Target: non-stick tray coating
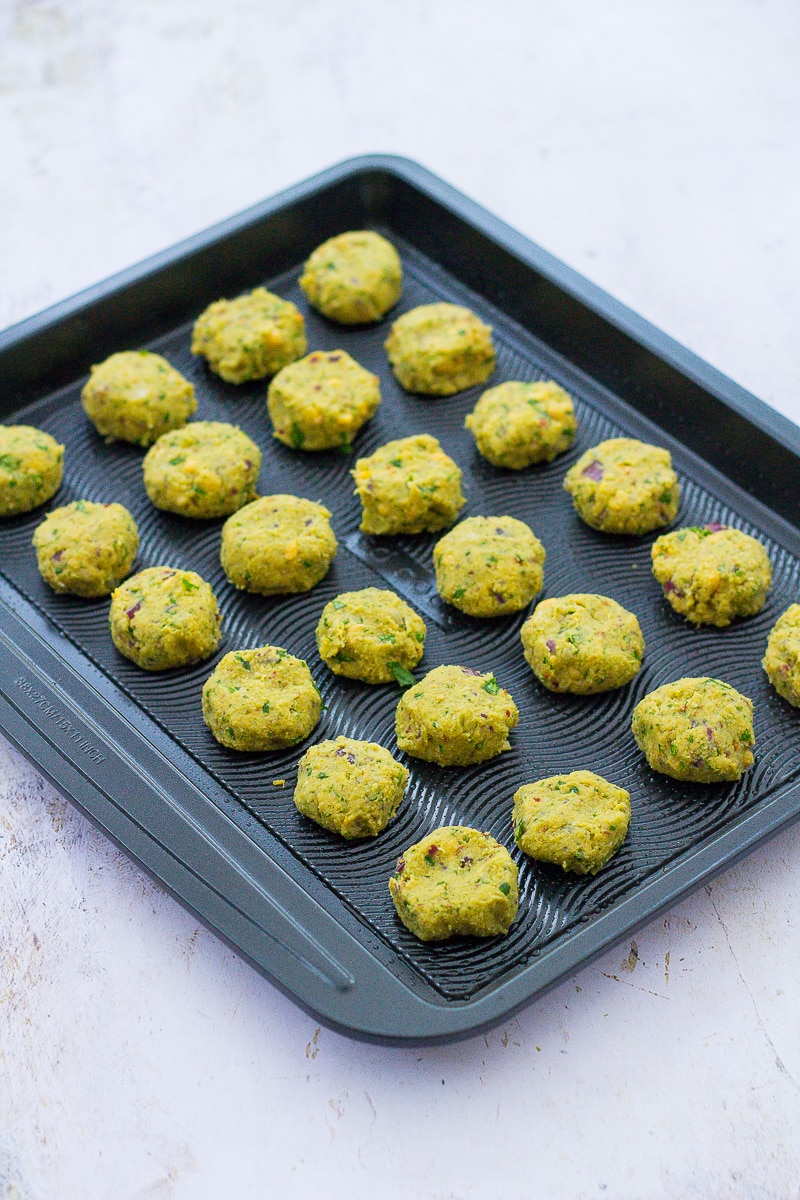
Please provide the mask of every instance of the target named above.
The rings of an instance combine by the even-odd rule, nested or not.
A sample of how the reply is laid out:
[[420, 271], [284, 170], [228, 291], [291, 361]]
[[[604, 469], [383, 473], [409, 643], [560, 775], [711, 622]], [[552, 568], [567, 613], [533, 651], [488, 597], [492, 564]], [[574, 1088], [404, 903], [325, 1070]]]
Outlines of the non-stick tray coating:
[[[40, 580], [29, 539], [43, 512], [22, 517], [4, 529], [3, 573], [402, 956], [448, 999], [465, 999], [517, 968], [559, 934], [617, 901], [682, 851], [711, 834], [799, 771], [793, 745], [797, 715], [770, 688], [759, 665], [769, 627], [800, 592], [799, 562], [707, 489], [675, 452], [684, 497], [676, 524], [731, 523], [765, 540], [777, 571], [770, 598], [759, 616], [724, 630], [691, 628], [670, 611], [649, 571], [650, 537], [634, 539], [597, 534], [578, 521], [561, 483], [566, 470], [586, 448], [609, 436], [641, 436], [641, 424], [608, 419], [600, 396], [546, 359], [531, 338], [402, 244], [406, 284], [401, 306], [377, 327], [354, 330], [333, 326], [311, 310], [296, 284], [299, 268], [263, 284], [299, 305], [306, 316], [310, 348], [344, 349], [381, 379], [383, 401], [377, 415], [357, 438], [353, 454], [303, 454], [274, 441], [264, 405], [265, 385], [226, 386], [189, 353], [190, 329], [184, 326], [151, 344], [194, 382], [199, 402], [197, 418], [238, 422], [265, 451], [259, 492], [286, 492], [320, 500], [329, 508], [341, 548], [329, 576], [308, 594], [270, 599], [235, 592], [219, 566], [219, 521], [193, 522], [154, 510], [141, 487], [141, 451], [119, 443], [106, 446], [88, 423], [79, 405], [79, 385], [16, 415], [15, 420], [38, 424], [66, 444], [64, 485], [49, 507], [78, 498], [122, 502], [133, 512], [142, 536], [138, 568], [165, 563], [198, 571], [218, 592], [225, 635], [215, 658], [185, 671], [147, 674], [117, 654], [107, 633], [108, 601], [87, 602], [56, 595]], [[639, 616], [647, 646], [644, 668], [629, 687], [594, 697], [555, 696], [538, 685], [522, 657], [518, 631], [527, 613], [498, 620], [469, 619], [437, 601], [431, 563], [432, 536], [376, 540], [357, 534], [360, 512], [349, 471], [355, 460], [389, 439], [422, 431], [433, 433], [462, 467], [468, 504], [460, 516], [509, 514], [528, 522], [547, 548], [544, 596], [591, 590], [612, 596]], [[411, 776], [403, 808], [387, 830], [375, 840], [347, 844], [299, 816], [290, 798], [298, 759], [309, 743], [341, 733], [394, 747], [395, 685], [375, 688], [333, 677], [318, 657], [313, 633], [323, 605], [339, 592], [388, 582], [419, 608], [430, 629], [421, 670], [450, 662], [493, 671], [519, 704], [521, 717], [511, 752], [478, 767], [445, 769], [406, 758]], [[383, 344], [390, 321], [412, 306], [442, 299], [466, 304], [494, 325], [499, 364], [492, 380], [556, 378], [576, 399], [580, 431], [572, 450], [552, 464], [518, 473], [494, 468], [479, 456], [463, 424], [482, 388], [442, 400], [404, 394], [388, 369]], [[423, 946], [398, 922], [385, 884], [401, 851], [437, 825], [461, 823], [489, 831], [508, 846], [520, 868], [520, 914], [507, 938]], [[757, 762], [738, 784], [709, 787], [676, 783], [649, 771], [629, 732], [632, 707], [649, 689], [680, 676], [706, 674], [723, 679], [750, 696], [756, 705]], [[213, 666], [227, 650], [266, 642], [281, 645], [308, 661], [327, 707], [309, 742], [283, 754], [239, 755], [218, 745], [200, 719], [200, 691]], [[594, 879], [580, 879], [530, 861], [514, 847], [509, 820], [515, 788], [542, 776], [578, 768], [595, 771], [631, 791], [633, 815], [629, 837], [617, 857]]]

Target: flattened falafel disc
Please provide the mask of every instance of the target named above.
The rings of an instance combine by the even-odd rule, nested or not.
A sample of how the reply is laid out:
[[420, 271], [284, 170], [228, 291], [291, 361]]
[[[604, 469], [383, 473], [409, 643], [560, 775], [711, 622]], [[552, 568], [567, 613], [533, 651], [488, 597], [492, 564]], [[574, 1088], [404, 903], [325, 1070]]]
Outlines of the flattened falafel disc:
[[526, 523], [507, 516], [466, 518], [435, 544], [433, 556], [438, 591], [446, 602], [473, 617], [494, 617], [516, 612], [527, 606], [542, 589], [545, 548]]
[[206, 519], [229, 515], [255, 499], [261, 460], [261, 450], [242, 430], [231, 424], [209, 421], [198, 421], [161, 436], [146, 454], [143, 463], [144, 486], [150, 500], [157, 508], [187, 517]]
[[541, 683], [550, 690], [585, 695], [601, 692], [625, 686], [639, 672], [645, 648], [644, 639], [636, 616], [609, 597], [591, 594], [570, 594], [541, 601], [521, 628], [520, 635], [526, 660]]
[[563, 486], [572, 496], [576, 512], [589, 526], [603, 532], [636, 536], [669, 524], [677, 513], [680, 500], [679, 482], [671, 464], [671, 456], [668, 450], [629, 438], [614, 438], [603, 442], [586, 451], [567, 472]]
[[789, 606], [774, 624], [769, 635], [765, 655], [762, 661], [762, 666], [768, 677], [770, 682], [780, 696], [796, 707], [800, 707], [800, 604], [794, 604]]
[[518, 723], [518, 709], [509, 693], [498, 684], [492, 673], [482, 673], [458, 666], [443, 665], [431, 670], [423, 679], [406, 690], [396, 709], [396, 731], [398, 748], [418, 758], [445, 766], [468, 765], [485, 761], [510, 748], [508, 736]]
[[736, 529], [714, 524], [680, 529], [657, 538], [651, 549], [653, 573], [672, 608], [693, 623], [726, 627], [733, 619], [754, 615], [763, 607], [772, 579], [772, 565], [766, 550], [758, 540]]
[[737, 781], [754, 762], [752, 750], [754, 742], [752, 701], [724, 682], [706, 677], [687, 677], [662, 686], [647, 694], [633, 711], [632, 731], [651, 768], [679, 780], [706, 783]]
[[456, 935], [486, 937], [506, 934], [515, 917], [518, 907], [518, 870], [507, 850], [490, 834], [462, 826], [446, 826], [434, 830], [424, 838], [404, 851], [389, 882], [389, 889], [399, 917], [409, 930], [422, 941], [440, 941]]
[[152, 445], [161, 435], [184, 425], [197, 409], [193, 385], [162, 356], [148, 351], [124, 351], [113, 354], [101, 363], [91, 367], [90, 376], [81, 393], [81, 402], [87, 416], [100, 434], [108, 441], [121, 440], [145, 447]]
[[347, 325], [379, 321], [399, 300], [402, 290], [402, 269], [400, 259], [393, 245], [386, 239], [370, 230], [347, 232], [328, 239], [314, 250], [305, 264], [299, 283], [310, 304], [331, 320]]
[[279, 494], [262, 497], [245, 506], [228, 518], [223, 527], [221, 541], [221, 563], [230, 582], [239, 589], [264, 595], [306, 592], [326, 575], [337, 550], [337, 541], [329, 521], [330, 513], [324, 506], [300, 497]]
[[303, 316], [293, 304], [259, 286], [251, 292], [233, 299], [222, 299], [211, 304], [198, 318], [193, 327], [191, 353], [204, 357], [210, 369], [227, 382], [237, 384], [274, 375], [285, 366], [305, 354], [307, 346]]
[[566, 391], [553, 381], [520, 382], [508, 381], [488, 390], [480, 397], [474, 409], [465, 419], [465, 426], [473, 433], [479, 453], [495, 466], [518, 470], [540, 462], [549, 462], [569, 448], [574, 440], [577, 426], [572, 399]]
[[271, 382], [267, 396], [267, 406], [276, 439], [296, 449], [310, 451], [333, 449], [349, 450], [353, 438], [362, 426], [373, 416], [380, 403], [379, 378], [363, 368], [343, 350], [329, 351], [316, 351], [282, 369]]
[[64, 447], [43, 430], [27, 425], [0, 425], [0, 518], [30, 511], [49, 500], [59, 488], [62, 479]]
[[197, 573], [165, 566], [146, 569], [124, 581], [112, 594], [109, 621], [112, 640], [119, 651], [143, 669], [157, 671], [193, 664], [210, 656], [216, 648], [221, 637], [219, 608], [213, 589]]
[[461, 489], [462, 472], [456, 463], [442, 450], [437, 439], [427, 434], [421, 434], [391, 441], [378, 448], [371, 456], [359, 459], [352, 473], [362, 506], [361, 531], [377, 535], [410, 534], [439, 531], [451, 525], [466, 501]]
[[566, 872], [595, 875], [610, 860], [620, 847], [627, 833], [631, 815], [630, 796], [628, 792], [590, 771], [578, 770], [567, 774], [549, 777], [521, 786], [514, 795], [513, 819], [515, 840], [520, 849], [531, 858], [559, 866]]
[[129, 573], [132, 568], [138, 551], [139, 539], [137, 526], [130, 512], [118, 503], [103, 504], [80, 500], [51, 511], [36, 529], [32, 540], [37, 554], [37, 563], [43, 579], [57, 592], [65, 592], [88, 598], [104, 596], [113, 591]]
[[441, 302], [417, 307], [399, 317], [393, 324], [385, 345], [390, 364], [397, 380], [405, 390], [418, 394], [448, 396], [486, 381], [495, 368], [495, 353], [492, 341], [492, 329], [467, 308], [453, 304]]
[[322, 708], [321, 697], [306, 663], [278, 647], [266, 645], [259, 648], [234, 651], [225, 655], [204, 685], [202, 696], [203, 719], [215, 738], [223, 745], [243, 752], [272, 751], [289, 747], [305, 739], [317, 724]]
[[402, 800], [409, 773], [407, 769], [394, 759], [388, 750], [377, 744], [340, 736], [310, 747], [298, 764], [297, 782], [294, 793], [294, 802], [299, 812], [323, 827], [348, 839], [376, 836], [384, 828], [395, 814]]
[[404, 601], [392, 591], [372, 587], [340, 594], [324, 607], [316, 630], [316, 639], [321, 658], [335, 674], [374, 684], [390, 682], [404, 671], [410, 672], [422, 658], [426, 633], [425, 621]]

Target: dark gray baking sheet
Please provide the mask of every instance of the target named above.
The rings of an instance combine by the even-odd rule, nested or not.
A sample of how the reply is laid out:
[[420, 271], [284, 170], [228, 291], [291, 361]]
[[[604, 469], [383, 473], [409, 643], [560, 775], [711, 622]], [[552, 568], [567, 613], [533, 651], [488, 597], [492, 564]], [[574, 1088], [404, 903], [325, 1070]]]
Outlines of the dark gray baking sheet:
[[[215, 587], [223, 612], [224, 639], [214, 659], [185, 671], [148, 675], [117, 654], [107, 634], [107, 601], [88, 602], [52, 594], [37, 574], [29, 539], [43, 511], [3, 522], [0, 599], [9, 605], [0, 628], [0, 716], [6, 731], [66, 794], [263, 970], [322, 1019], [357, 1035], [392, 1041], [444, 1040], [492, 1024], [643, 921], [797, 814], [797, 714], [771, 690], [759, 666], [769, 626], [800, 591], [800, 542], [796, 528], [797, 435], [795, 429], [412, 163], [384, 158], [346, 163], [230, 223], [6, 334], [0, 342], [0, 375], [7, 383], [3, 420], [38, 424], [66, 444], [64, 485], [47, 508], [77, 498], [121, 501], [132, 510], [142, 534], [139, 567], [165, 562], [199, 571]], [[320, 610], [338, 591], [371, 585], [394, 587], [419, 609], [429, 626], [423, 669], [450, 661], [494, 672], [516, 699], [522, 716], [509, 753], [476, 768], [444, 769], [408, 759], [411, 776], [402, 811], [379, 839], [348, 845], [297, 815], [290, 797], [296, 764], [304, 747], [276, 755], [238, 755], [217, 745], [199, 718], [200, 689], [219, 656], [237, 646], [279, 643], [308, 661], [328, 706], [311, 740], [343, 733], [392, 745], [396, 687], [373, 688], [333, 677], [318, 659], [313, 636]], [[435, 537], [373, 539], [358, 533], [360, 511], [349, 474], [354, 460], [390, 439], [421, 431], [435, 434], [463, 469], [468, 515], [507, 513], [529, 522], [547, 548], [544, 596], [591, 590], [613, 596], [638, 614], [648, 646], [644, 667], [630, 687], [594, 698], [554, 696], [537, 685], [521, 654], [518, 631], [526, 614], [491, 622], [472, 620], [442, 605], [435, 590], [429, 555]], [[327, 578], [307, 595], [267, 599], [234, 592], [218, 564], [220, 521], [190, 522], [154, 510], [141, 487], [141, 450], [120, 444], [106, 446], [83, 417], [78, 399], [87, 366], [112, 350], [143, 345], [163, 353], [196, 384], [200, 417], [238, 422], [265, 450], [259, 490], [320, 498], [330, 510], [341, 549]], [[682, 483], [681, 525], [721, 520], [761, 537], [773, 558], [776, 582], [760, 615], [725, 630], [690, 628], [670, 611], [649, 573], [650, 537], [630, 539], [601, 536], [579, 522], [561, 485], [565, 470], [589, 445], [621, 432], [670, 446]], [[356, 441], [353, 455], [295, 453], [272, 440], [262, 384], [226, 386], [189, 353], [191, 321], [208, 301], [257, 283], [296, 301], [306, 316], [310, 348], [343, 348], [380, 377], [384, 403]], [[382, 347], [390, 321], [401, 311], [439, 298], [466, 304], [494, 326], [499, 363], [493, 380], [555, 378], [574, 394], [580, 422], [577, 443], [555, 463], [519, 473], [494, 469], [478, 455], [462, 423], [482, 388], [442, 401], [406, 395], [393, 380]], [[385, 883], [402, 848], [445, 822], [486, 828], [507, 845], [520, 866], [520, 914], [507, 938], [423, 946], [397, 922]], [[645, 692], [673, 678], [700, 673], [720, 677], [752, 697], [756, 706], [757, 762], [738, 785], [684, 786], [649, 771], [630, 734], [630, 711]], [[594, 879], [577, 879], [526, 859], [514, 848], [509, 817], [512, 794], [522, 782], [576, 767], [595, 770], [632, 792], [631, 834], [616, 859]], [[330, 233], [366, 225], [390, 236], [402, 253], [406, 284], [400, 307], [375, 328], [341, 329], [310, 310], [295, 282], [305, 254]], [[523, 320], [535, 294], [540, 308], [536, 320]], [[753, 486], [766, 461], [769, 482]]]

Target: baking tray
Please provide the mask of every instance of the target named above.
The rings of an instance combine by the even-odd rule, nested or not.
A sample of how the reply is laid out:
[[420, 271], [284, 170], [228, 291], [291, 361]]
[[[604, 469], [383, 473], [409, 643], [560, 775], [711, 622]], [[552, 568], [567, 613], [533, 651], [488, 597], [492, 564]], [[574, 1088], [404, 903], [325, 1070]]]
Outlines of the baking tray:
[[[184, 671], [145, 674], [115, 652], [107, 633], [107, 603], [55, 595], [39, 579], [29, 540], [45, 509], [3, 523], [0, 535], [0, 721], [4, 732], [55, 786], [221, 936], [319, 1019], [351, 1035], [393, 1043], [438, 1042], [465, 1036], [497, 1023], [796, 817], [800, 806], [797, 716], [769, 687], [759, 665], [769, 627], [800, 591], [800, 430], [424, 169], [404, 159], [374, 156], [346, 162], [1, 334], [2, 421], [33, 422], [66, 443], [64, 483], [49, 508], [78, 497], [121, 501], [134, 512], [142, 537], [139, 567], [165, 562], [199, 571], [216, 589], [223, 609], [224, 639], [214, 659]], [[200, 688], [221, 654], [237, 646], [275, 642], [308, 660], [327, 707], [312, 740], [343, 733], [393, 746], [394, 686], [373, 688], [333, 677], [318, 659], [313, 634], [321, 607], [339, 591], [370, 585], [394, 587], [422, 612], [429, 630], [423, 669], [448, 661], [495, 672], [522, 711], [511, 751], [484, 765], [450, 770], [408, 759], [411, 777], [402, 811], [379, 838], [350, 846], [300, 817], [291, 801], [296, 762], [305, 747], [274, 755], [238, 755], [217, 745], [200, 720]], [[358, 533], [359, 509], [348, 472], [354, 460], [389, 439], [420, 431], [433, 432], [465, 471], [466, 515], [507, 513], [529, 522], [548, 549], [544, 596], [589, 590], [609, 593], [639, 615], [648, 646], [643, 669], [628, 688], [594, 697], [553, 696], [540, 687], [522, 659], [518, 635], [524, 616], [476, 621], [440, 604], [429, 560], [434, 537], [375, 539]], [[160, 351], [196, 383], [200, 417], [238, 422], [265, 450], [259, 490], [320, 498], [331, 510], [341, 549], [327, 578], [306, 595], [268, 599], [237, 593], [226, 583], [218, 561], [219, 521], [193, 523], [153, 509], [141, 488], [141, 450], [103, 443], [82, 415], [78, 397], [89, 366], [115, 350], [145, 346]], [[648, 570], [651, 540], [604, 537], [579, 522], [561, 485], [565, 470], [589, 445], [620, 432], [669, 446], [683, 485], [678, 524], [731, 523], [763, 539], [776, 565], [774, 587], [761, 614], [725, 630], [690, 628], [667, 607]], [[297, 302], [307, 317], [310, 348], [343, 348], [382, 378], [383, 406], [357, 438], [353, 455], [295, 453], [271, 439], [262, 382], [236, 388], [222, 383], [189, 354], [190, 324], [210, 301], [262, 284]], [[389, 373], [381, 343], [396, 313], [436, 298], [465, 303], [494, 326], [499, 363], [493, 379], [553, 377], [575, 396], [580, 425], [574, 448], [552, 464], [519, 473], [497, 470], [479, 457], [462, 423], [481, 389], [436, 400], [406, 395]], [[507, 845], [520, 866], [521, 912], [507, 938], [422, 945], [396, 919], [386, 884], [399, 851], [438, 825], [455, 821], [487, 829]], [[754, 698], [757, 763], [737, 785], [682, 785], [649, 771], [629, 732], [631, 708], [651, 688], [683, 675], [718, 675]], [[631, 790], [633, 815], [629, 837], [616, 858], [595, 879], [577, 879], [524, 858], [513, 845], [509, 815], [513, 792], [523, 782], [571, 768], [590, 768]], [[296, 286], [300, 263], [319, 242], [339, 231], [372, 227], [392, 238], [403, 256], [407, 285], [399, 308], [377, 327], [342, 329], [311, 311]]]

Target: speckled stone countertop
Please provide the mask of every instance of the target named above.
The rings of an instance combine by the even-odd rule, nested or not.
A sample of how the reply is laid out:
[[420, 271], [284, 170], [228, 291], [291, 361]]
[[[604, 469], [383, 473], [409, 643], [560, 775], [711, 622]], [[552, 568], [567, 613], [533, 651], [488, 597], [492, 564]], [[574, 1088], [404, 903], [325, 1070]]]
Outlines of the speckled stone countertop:
[[[788, 830], [636, 936], [487, 1036], [442, 1049], [396, 1050], [360, 1045], [318, 1027], [142, 874], [0, 740], [0, 1196], [4, 1200], [204, 1200], [224, 1196], [370, 1200], [400, 1193], [415, 1200], [677, 1200], [789, 1200], [800, 1195], [800, 827]], [[7, 325], [344, 157], [373, 150], [403, 154], [423, 162], [790, 417], [800, 421], [800, 221], [800, 8], [790, 0], [678, 0], [670, 4], [448, 0], [404, 3], [215, 0], [0, 0], [0, 326]]]

